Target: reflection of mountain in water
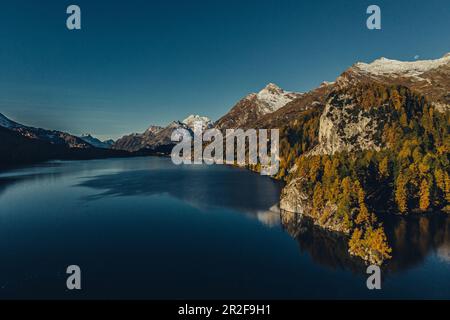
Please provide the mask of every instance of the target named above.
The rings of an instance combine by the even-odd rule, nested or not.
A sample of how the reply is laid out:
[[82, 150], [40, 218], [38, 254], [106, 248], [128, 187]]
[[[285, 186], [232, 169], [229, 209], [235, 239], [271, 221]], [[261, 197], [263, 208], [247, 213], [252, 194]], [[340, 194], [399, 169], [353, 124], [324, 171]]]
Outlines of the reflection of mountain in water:
[[[259, 216], [273, 213], [271, 208], [278, 203], [281, 185], [266, 177], [261, 176], [243, 169], [238, 169], [226, 167], [208, 167], [202, 166], [197, 169], [193, 167], [186, 168], [178, 167], [156, 170], [144, 170], [126, 171], [113, 174], [101, 175], [90, 177], [79, 185], [104, 191], [88, 199], [92, 200], [108, 196], [123, 196], [146, 195], [166, 194], [199, 207], [205, 207], [212, 206], [229, 208], [251, 213]], [[268, 219], [272, 220], [268, 215], [260, 220]]]
[[[438, 213], [427, 215], [403, 217], [389, 215], [383, 216], [384, 225], [390, 244], [393, 249], [393, 256], [384, 267], [387, 272], [396, 272], [411, 268], [423, 262], [427, 255], [434, 253], [442, 260], [450, 263], [450, 216]], [[328, 267], [347, 269], [358, 273], [366, 271], [362, 260], [352, 257], [348, 253], [347, 238], [340, 234], [327, 231], [315, 225], [310, 218], [298, 214], [281, 211], [281, 222], [286, 231], [297, 240], [301, 250], [309, 253], [314, 261]]]

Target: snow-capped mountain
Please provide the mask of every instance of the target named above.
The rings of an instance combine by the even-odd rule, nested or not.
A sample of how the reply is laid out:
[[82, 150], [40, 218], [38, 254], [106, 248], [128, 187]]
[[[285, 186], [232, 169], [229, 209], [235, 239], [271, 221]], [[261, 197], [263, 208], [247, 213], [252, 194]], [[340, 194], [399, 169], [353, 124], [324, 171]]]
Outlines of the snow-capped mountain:
[[256, 94], [257, 99], [260, 103], [260, 110], [263, 114], [267, 114], [276, 111], [290, 102], [296, 98], [300, 96], [300, 94], [291, 92], [285, 91], [273, 83], [269, 83], [266, 87]]
[[144, 149], [155, 149], [162, 146], [172, 145], [171, 136], [174, 130], [181, 128], [193, 132], [195, 122], [200, 120], [203, 124], [203, 129], [210, 128], [213, 126], [211, 121], [208, 117], [197, 115], [191, 115], [182, 121], [172, 121], [170, 124], [163, 128], [158, 126], [151, 126], [143, 133], [134, 133], [123, 137], [117, 140], [113, 145], [113, 149], [130, 151], [132, 152]]
[[90, 134], [84, 134], [80, 136], [81, 139], [93, 146], [97, 148], [108, 149], [110, 149], [114, 143], [114, 142], [115, 141], [111, 140], [102, 141], [94, 137]]
[[196, 115], [190, 115], [185, 119], [181, 122], [186, 125], [192, 130], [194, 129], [194, 126], [195, 122], [202, 122], [203, 131], [204, 130], [212, 127], [212, 122], [208, 117]]
[[82, 139], [64, 132], [53, 130], [49, 130], [38, 128], [31, 127], [23, 125], [11, 120], [2, 114], [0, 112], [0, 126], [7, 129], [14, 131], [27, 138], [45, 141], [54, 144], [59, 145], [63, 145], [67, 146], [71, 148], [92, 148], [92, 145], [86, 142]]
[[[413, 93], [421, 94], [430, 103], [434, 105], [436, 111], [450, 111], [450, 53], [443, 57], [438, 59], [406, 62], [381, 58], [369, 64], [358, 62], [348, 69], [337, 79], [335, 90], [329, 94], [322, 114], [320, 118], [319, 143], [311, 153], [316, 154], [331, 154], [342, 151], [354, 152], [356, 150], [380, 150], [384, 147], [379, 130], [380, 126], [390, 122], [394, 117], [390, 115], [391, 109], [384, 110], [389, 104], [389, 100], [372, 107], [372, 112], [366, 112], [368, 102], [364, 108], [361, 101], [358, 97], [358, 93], [373, 94], [370, 86], [402, 88], [401, 93], [410, 95], [409, 99], [413, 100]], [[410, 101], [407, 106], [412, 113], [415, 105]]]
[[401, 61], [384, 58], [377, 59], [371, 63], [366, 63], [358, 62], [344, 72], [336, 81], [339, 87], [343, 87], [364, 81], [377, 81], [384, 84], [401, 85], [408, 87], [424, 95], [433, 103], [437, 110], [443, 112], [450, 109], [450, 53], [449, 53], [438, 59], [414, 61]]
[[235, 128], [245, 128], [259, 119], [264, 116], [275, 112], [294, 100], [302, 96], [302, 94], [298, 93], [285, 91], [273, 83], [269, 83], [267, 86], [257, 93], [251, 93], [238, 102], [230, 111], [216, 122], [216, 127], [220, 129]]
[[144, 135], [154, 135], [156, 134], [163, 129], [163, 128], [159, 126], [151, 125], [144, 133]]
[[448, 64], [450, 61], [450, 52], [441, 58], [432, 60], [403, 61], [393, 60], [382, 57], [376, 60], [369, 64], [360, 62], [356, 63], [354, 67], [364, 72], [379, 76], [388, 75], [392, 75], [416, 77], [421, 79], [420, 75], [424, 74], [424, 73]]

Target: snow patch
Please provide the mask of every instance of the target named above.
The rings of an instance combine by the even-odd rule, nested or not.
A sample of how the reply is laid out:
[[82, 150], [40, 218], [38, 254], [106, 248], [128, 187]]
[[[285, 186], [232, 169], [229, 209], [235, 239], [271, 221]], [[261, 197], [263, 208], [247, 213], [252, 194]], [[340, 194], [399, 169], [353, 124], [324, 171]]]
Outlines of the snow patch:
[[437, 68], [450, 63], [450, 53], [439, 59], [431, 60], [403, 61], [393, 60], [382, 57], [369, 64], [360, 62], [354, 65], [355, 67], [364, 72], [370, 73], [379, 76], [391, 74], [397, 74], [410, 76], [414, 76], [416, 77], [426, 72]]
[[25, 127], [21, 125], [7, 118], [7, 117], [0, 113], [0, 126], [6, 128], [11, 129], [20, 128]]
[[256, 94], [257, 99], [262, 102], [261, 111], [265, 114], [274, 112], [283, 107], [288, 103], [292, 101], [300, 95], [297, 93], [285, 91], [273, 83], [269, 83], [266, 87]]
[[207, 117], [196, 115], [190, 115], [185, 119], [181, 122], [193, 130], [195, 122], [202, 122], [203, 128], [203, 129], [212, 127], [212, 123], [210, 119]]

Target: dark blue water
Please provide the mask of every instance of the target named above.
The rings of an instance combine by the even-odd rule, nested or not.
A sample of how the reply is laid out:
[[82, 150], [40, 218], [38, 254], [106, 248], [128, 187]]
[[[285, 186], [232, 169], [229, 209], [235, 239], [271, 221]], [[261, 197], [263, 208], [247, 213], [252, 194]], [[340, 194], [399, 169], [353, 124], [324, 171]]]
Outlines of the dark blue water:
[[[360, 261], [348, 256], [345, 239], [317, 228], [299, 215], [278, 212], [277, 206], [281, 184], [245, 170], [221, 166], [174, 166], [168, 158], [134, 158], [70, 162], [57, 162], [0, 173], [0, 298], [150, 298], [154, 299], [175, 298], [444, 298], [450, 299], [450, 222], [448, 216], [436, 214], [428, 217], [414, 217], [409, 219], [391, 218], [385, 223], [395, 251], [394, 259], [383, 268], [382, 291], [368, 291], [365, 270]], [[82, 291], [66, 290], [66, 266], [77, 264], [82, 268]]]

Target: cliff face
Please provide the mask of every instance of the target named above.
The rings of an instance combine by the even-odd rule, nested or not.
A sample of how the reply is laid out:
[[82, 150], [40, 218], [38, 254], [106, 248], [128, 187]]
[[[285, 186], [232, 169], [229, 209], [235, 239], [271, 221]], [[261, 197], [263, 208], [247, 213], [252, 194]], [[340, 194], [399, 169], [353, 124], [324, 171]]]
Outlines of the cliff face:
[[281, 194], [280, 205], [280, 209], [291, 212], [302, 214], [310, 215], [312, 207], [309, 195], [303, 190], [302, 178], [297, 178], [292, 180], [289, 184], [284, 187]]
[[337, 208], [336, 204], [329, 203], [320, 211], [314, 211], [310, 194], [307, 189], [304, 179], [300, 178], [295, 178], [283, 188], [280, 200], [280, 209], [286, 212], [297, 213], [304, 216], [312, 218], [314, 224], [328, 230], [349, 235], [350, 229], [343, 222], [342, 218], [335, 215]]
[[342, 93], [337, 93], [330, 98], [326, 104], [323, 113], [320, 118], [319, 141], [319, 145], [310, 154], [332, 154], [343, 151], [352, 152], [364, 150], [374, 150], [378, 151], [382, 148], [380, 137], [378, 134], [379, 125], [385, 121], [385, 116], [375, 112], [370, 112], [361, 108], [352, 96]]

